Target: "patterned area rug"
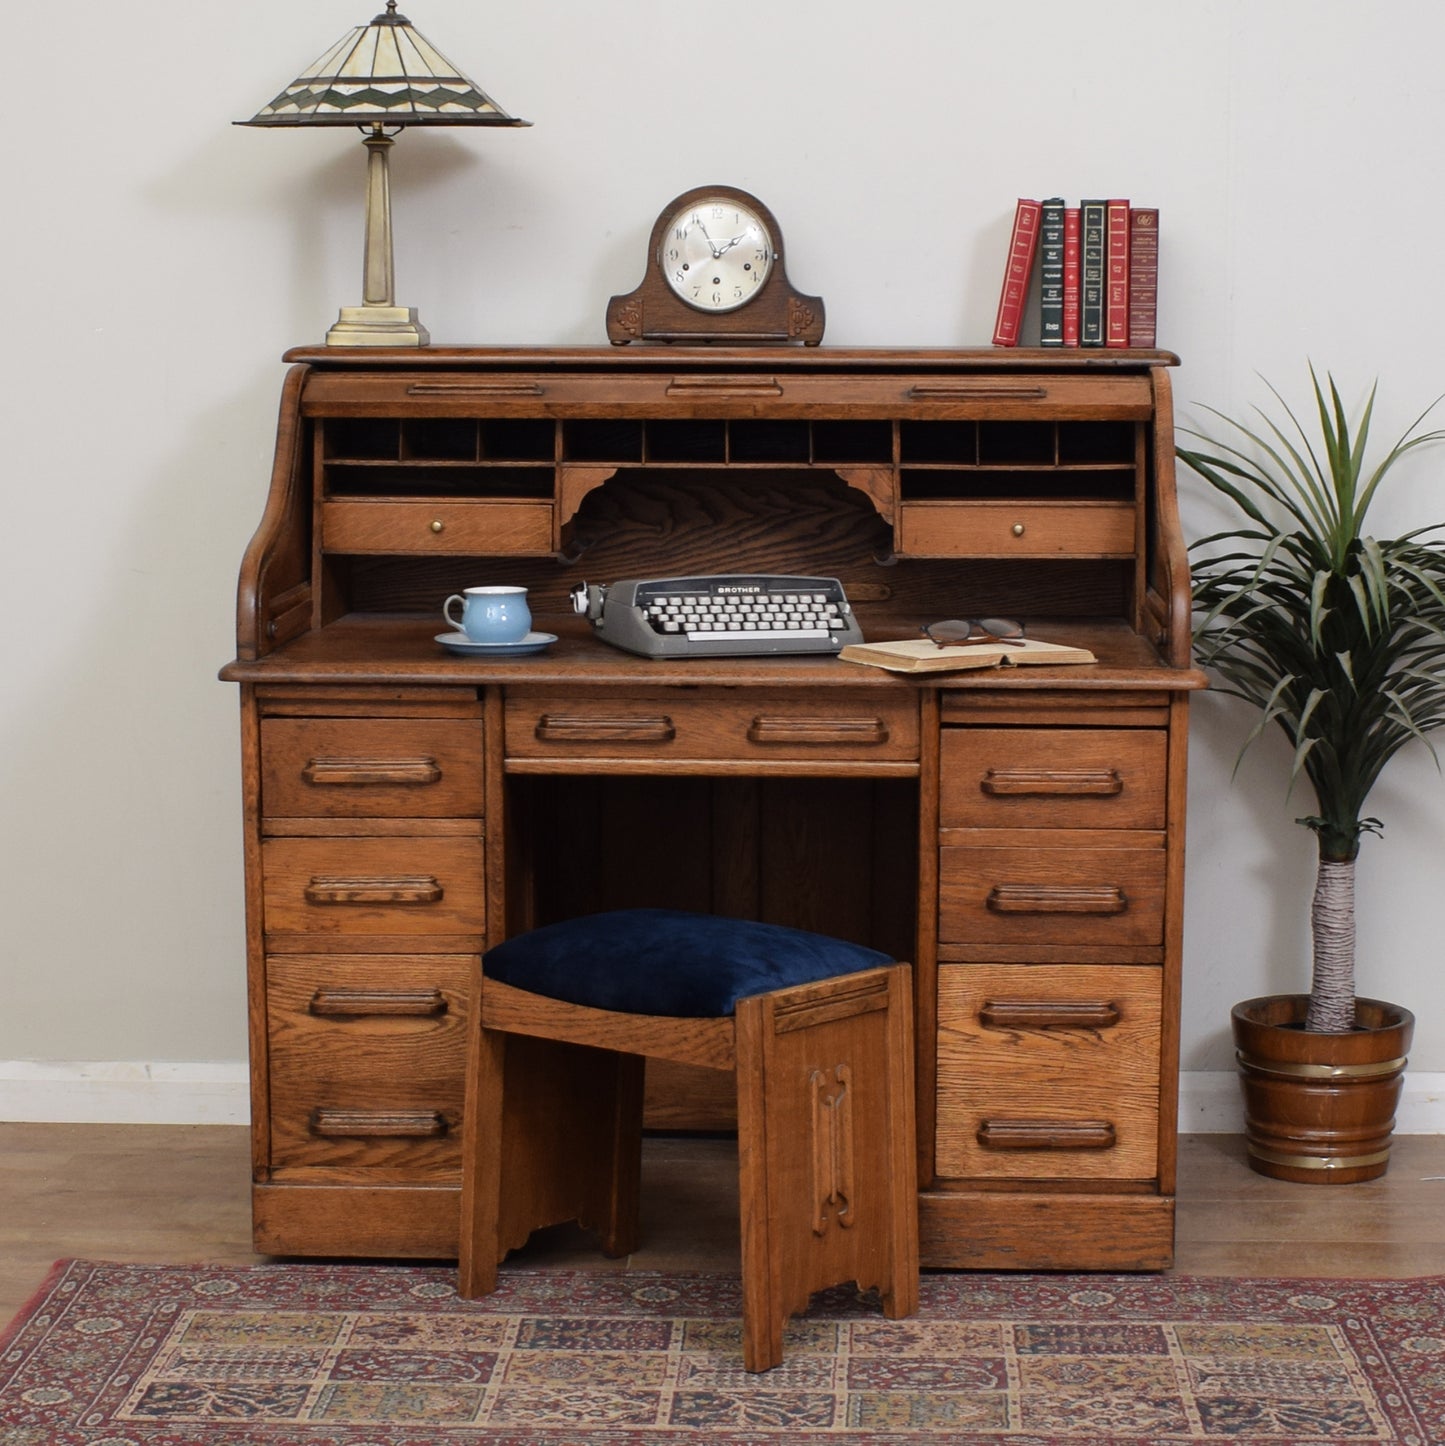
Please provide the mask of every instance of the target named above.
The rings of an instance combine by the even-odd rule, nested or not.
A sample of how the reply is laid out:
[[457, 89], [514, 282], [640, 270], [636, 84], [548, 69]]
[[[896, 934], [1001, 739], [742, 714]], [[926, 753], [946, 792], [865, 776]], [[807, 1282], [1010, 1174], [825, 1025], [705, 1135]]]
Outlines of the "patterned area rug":
[[755, 1377], [740, 1370], [739, 1287], [735, 1278], [622, 1272], [504, 1271], [499, 1292], [479, 1302], [459, 1301], [446, 1267], [294, 1265], [197, 1269], [64, 1262], [0, 1341], [0, 1442], [14, 1446], [432, 1446], [468, 1442], [552, 1446], [576, 1442], [815, 1446], [831, 1443], [993, 1443], [998, 1446], [1135, 1446], [1203, 1442], [1433, 1446], [1445, 1441], [1445, 1279], [1363, 1282], [1121, 1276], [925, 1275], [918, 1317], [891, 1323], [852, 1291], [826, 1292], [791, 1329], [783, 1367]]

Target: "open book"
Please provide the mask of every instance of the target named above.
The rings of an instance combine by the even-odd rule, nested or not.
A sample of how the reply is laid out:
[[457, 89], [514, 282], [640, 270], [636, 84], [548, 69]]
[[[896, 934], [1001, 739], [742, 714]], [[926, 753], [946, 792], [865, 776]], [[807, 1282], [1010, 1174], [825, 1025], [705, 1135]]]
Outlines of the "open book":
[[1096, 662], [1094, 654], [1087, 649], [1029, 638], [1003, 643], [950, 644], [940, 647], [927, 638], [845, 645], [837, 656], [844, 660], [907, 673], [949, 671], [990, 667], [1047, 664], [1079, 664]]

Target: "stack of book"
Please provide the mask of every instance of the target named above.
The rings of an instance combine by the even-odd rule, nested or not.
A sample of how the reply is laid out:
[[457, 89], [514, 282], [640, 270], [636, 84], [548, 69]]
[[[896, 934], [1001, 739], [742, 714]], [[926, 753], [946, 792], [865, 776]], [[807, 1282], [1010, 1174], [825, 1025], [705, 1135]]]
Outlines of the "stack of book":
[[1086, 200], [1069, 207], [1062, 198], [1018, 200], [993, 340], [994, 346], [1019, 346], [1025, 307], [1036, 270], [1039, 282], [1040, 345], [1047, 347], [1154, 348], [1156, 343], [1159, 210], [1154, 207], [1135, 207], [1123, 199]]

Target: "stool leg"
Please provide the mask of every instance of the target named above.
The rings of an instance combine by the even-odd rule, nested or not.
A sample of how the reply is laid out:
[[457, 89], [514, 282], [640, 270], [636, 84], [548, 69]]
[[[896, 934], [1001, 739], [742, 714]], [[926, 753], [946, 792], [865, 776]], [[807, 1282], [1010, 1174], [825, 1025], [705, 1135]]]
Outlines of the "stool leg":
[[496, 1289], [498, 1264], [505, 1252], [500, 1245], [500, 1206], [504, 1060], [507, 1036], [475, 1027], [469, 1047], [463, 1121], [463, 1146], [458, 1293], [466, 1299], [491, 1294]]
[[740, 1182], [743, 1240], [744, 1364], [749, 1371], [766, 1370], [782, 1362], [782, 1332], [789, 1316], [806, 1308], [812, 1292], [847, 1281], [880, 1291], [889, 1318], [916, 1311], [918, 1270], [910, 970], [901, 965], [760, 995], [740, 1002], [736, 1015]]
[[496, 1287], [496, 1264], [540, 1227], [572, 1220], [597, 1233], [605, 1254], [630, 1254], [637, 1245], [643, 1059], [603, 1050], [485, 1029], [474, 1036], [463, 1141], [463, 1181], [458, 1290], [465, 1297], [488, 1293]]

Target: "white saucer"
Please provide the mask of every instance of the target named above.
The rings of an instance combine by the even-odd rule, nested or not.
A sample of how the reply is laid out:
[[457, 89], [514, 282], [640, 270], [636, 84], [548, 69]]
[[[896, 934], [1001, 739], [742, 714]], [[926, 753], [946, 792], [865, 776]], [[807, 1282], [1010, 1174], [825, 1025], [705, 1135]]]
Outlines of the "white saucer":
[[452, 652], [467, 656], [522, 656], [539, 652], [558, 640], [556, 634], [532, 631], [519, 640], [508, 643], [495, 643], [475, 642], [458, 630], [435, 636], [435, 640]]

